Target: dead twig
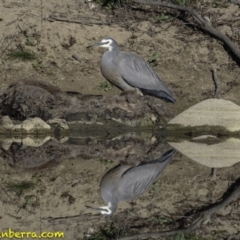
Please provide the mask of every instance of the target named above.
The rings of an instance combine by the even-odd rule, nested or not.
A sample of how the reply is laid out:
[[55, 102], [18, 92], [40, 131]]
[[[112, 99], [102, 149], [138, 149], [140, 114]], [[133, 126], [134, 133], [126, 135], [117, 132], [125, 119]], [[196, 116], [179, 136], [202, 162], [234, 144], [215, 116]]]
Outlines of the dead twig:
[[24, 18], [24, 16], [27, 12], [26, 10], [25, 12], [18, 16], [18, 17], [7, 23], [6, 24], [5, 26], [9, 26], [17, 21], [19, 21], [23, 16]]
[[183, 234], [188, 233], [194, 230], [200, 226], [203, 222], [207, 222], [211, 217], [212, 214], [215, 213], [226, 206], [237, 197], [240, 195], [240, 185], [238, 182], [237, 184], [238, 186], [227, 196], [223, 197], [223, 200], [210, 206], [209, 208], [198, 213], [199, 215], [197, 219], [188, 227], [184, 228], [180, 228], [172, 230], [148, 233], [135, 235], [127, 237], [121, 238], [118, 240], [132, 240], [139, 239], [154, 238], [158, 238], [162, 236], [169, 236], [177, 234]]
[[15, 216], [9, 213], [5, 212], [5, 214], [12, 218], [14, 218], [16, 220], [20, 220], [22, 217]]
[[94, 219], [99, 219], [99, 216], [93, 215], [80, 214], [78, 215], [67, 216], [59, 217], [49, 217], [41, 218], [41, 220], [44, 220], [49, 222], [49, 223], [62, 220], [75, 219], [81, 221], [85, 221], [90, 218], [92, 219], [96, 218]]
[[79, 62], [81, 62], [81, 58], [76, 54], [74, 54], [73, 53], [72, 58]]
[[51, 16], [45, 19], [46, 20], [52, 22], [57, 21], [69, 23], [73, 23], [85, 25], [91, 26], [94, 25], [102, 25], [105, 23], [98, 22], [94, 22], [90, 23], [86, 21], [88, 20], [75, 20], [64, 18], [62, 18]]
[[174, 4], [149, 0], [132, 0], [133, 2], [142, 4], [159, 6], [173, 9], [184, 12], [187, 12], [191, 14], [197, 22], [200, 28], [211, 35], [212, 36], [222, 41], [237, 58], [240, 62], [240, 49], [224, 34], [219, 31], [213, 27], [212, 26], [210, 21], [204, 18], [195, 10], [189, 7], [179, 6]]
[[217, 75], [217, 70], [215, 64], [212, 68], [213, 80], [214, 80], [215, 88], [215, 93], [214, 97], [217, 98], [219, 98], [218, 94], [219, 95], [220, 88], [219, 81]]

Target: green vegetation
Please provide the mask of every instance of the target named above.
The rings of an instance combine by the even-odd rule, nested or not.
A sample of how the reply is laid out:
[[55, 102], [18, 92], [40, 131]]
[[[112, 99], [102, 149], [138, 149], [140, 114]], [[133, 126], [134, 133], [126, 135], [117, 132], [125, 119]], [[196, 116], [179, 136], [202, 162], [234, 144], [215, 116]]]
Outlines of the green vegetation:
[[35, 59], [37, 60], [32, 63], [32, 67], [37, 71], [38, 71], [42, 69], [43, 69], [42, 62], [43, 64], [43, 61], [40, 56], [38, 59]]
[[154, 184], [151, 186], [151, 190], [156, 193], [160, 192], [159, 191], [159, 186], [158, 186]]
[[173, 3], [180, 6], [186, 7], [195, 2], [195, 0], [173, 0]]
[[112, 88], [112, 84], [110, 82], [106, 81], [105, 81], [101, 83], [100, 83], [98, 87], [98, 89], [102, 90], [106, 92], [110, 90]]
[[32, 182], [28, 181], [20, 181], [22, 182], [14, 183], [8, 183], [7, 187], [12, 191], [17, 192], [15, 193], [19, 196], [25, 191], [30, 189], [34, 187], [34, 184]]
[[36, 200], [36, 196], [34, 195], [27, 195], [26, 197], [25, 195], [25, 200], [26, 204], [33, 204]]
[[29, 37], [27, 38], [25, 43], [27, 44], [25, 45], [32, 46], [36, 46], [37, 43], [34, 38]]
[[24, 61], [34, 60], [36, 59], [36, 55], [32, 52], [22, 49], [15, 49], [17, 50], [13, 50], [9, 53], [6, 55], [13, 59], [18, 59]]
[[100, 163], [104, 165], [107, 165], [112, 163], [114, 161], [105, 159], [99, 159]]
[[227, 231], [223, 230], [212, 230], [211, 233], [213, 237], [214, 235], [214, 239], [226, 239], [229, 234]]
[[32, 67], [37, 71], [43, 68], [42, 65], [37, 62], [35, 63], [34, 64], [33, 62]]
[[148, 19], [151, 21], [155, 23], [165, 22], [170, 21], [174, 18], [168, 15], [162, 14], [160, 16], [158, 15], [153, 15]]
[[112, 225], [108, 225], [106, 226], [102, 228], [101, 227], [99, 231], [94, 233], [90, 235], [85, 236], [85, 239], [88, 240], [100, 240], [113, 239], [117, 239], [119, 236], [119, 230], [113, 226]]
[[213, 2], [212, 5], [213, 8], [228, 8], [230, 4], [231, 3], [224, 2], [220, 2], [216, 1], [218, 2]]
[[160, 52], [155, 52], [155, 54], [154, 52], [148, 60], [149, 63], [153, 63], [158, 59], [160, 54], [158, 53]]

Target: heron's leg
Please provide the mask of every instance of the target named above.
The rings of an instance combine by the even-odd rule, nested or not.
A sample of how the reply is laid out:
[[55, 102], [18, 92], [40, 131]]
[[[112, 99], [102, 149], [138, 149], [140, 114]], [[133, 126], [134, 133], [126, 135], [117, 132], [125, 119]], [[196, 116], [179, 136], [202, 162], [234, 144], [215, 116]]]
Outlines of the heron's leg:
[[117, 81], [114, 82], [118, 84], [117, 85], [121, 90], [129, 92], [127, 91], [134, 91], [135, 89], [135, 87], [133, 87], [124, 81], [125, 80], [120, 77], [118, 77]]
[[140, 92], [142, 91], [137, 88], [132, 88], [134, 89], [124, 90], [121, 94], [121, 95], [136, 94], [142, 96], [143, 96], [142, 92]]
[[126, 90], [124, 91], [119, 95], [124, 96], [125, 96], [127, 102], [131, 103], [135, 103], [143, 96], [140, 90], [136, 88], [132, 89], [134, 90]]

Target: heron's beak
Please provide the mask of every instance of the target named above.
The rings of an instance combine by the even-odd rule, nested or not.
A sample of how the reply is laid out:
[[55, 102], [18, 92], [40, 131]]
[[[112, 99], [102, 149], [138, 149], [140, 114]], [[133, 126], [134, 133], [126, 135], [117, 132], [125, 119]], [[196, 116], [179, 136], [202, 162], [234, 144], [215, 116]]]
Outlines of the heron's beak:
[[101, 208], [94, 207], [87, 205], [85, 205], [85, 207], [99, 211], [103, 211], [102, 210]]
[[100, 46], [106, 44], [103, 42], [97, 42], [99, 43], [95, 43], [86, 47], [86, 48], [90, 48], [96, 46]]
[[[107, 41], [105, 42], [100, 42], [92, 44], [88, 46], [87, 47], [87, 48], [94, 47], [103, 47], [101, 46], [106, 47], [106, 45], [106, 44], [110, 43]], [[104, 44], [105, 46], [103, 46]]]
[[100, 207], [99, 208], [90, 206], [89, 205], [85, 205], [85, 207], [95, 210], [100, 211], [98, 212], [104, 211], [108, 212], [108, 211]]

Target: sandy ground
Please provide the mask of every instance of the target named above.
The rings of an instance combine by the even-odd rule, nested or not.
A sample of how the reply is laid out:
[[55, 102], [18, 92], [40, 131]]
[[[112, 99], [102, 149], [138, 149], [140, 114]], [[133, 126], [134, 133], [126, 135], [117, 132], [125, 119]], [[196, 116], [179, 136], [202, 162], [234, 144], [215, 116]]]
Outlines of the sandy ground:
[[[220, 97], [240, 104], [239, 94], [240, 86], [240, 69], [220, 42], [175, 18], [171, 21], [154, 23], [151, 19], [156, 19], [160, 13], [169, 14], [166, 10], [150, 8], [150, 13], [134, 9], [116, 9], [113, 15], [110, 10], [102, 9], [97, 5], [93, 12], [84, 1], [68, 0], [20, 0], [1, 0], [0, 5], [0, 68], [1, 74], [0, 89], [11, 83], [26, 78], [33, 78], [51, 83], [67, 91], [78, 91], [84, 93], [115, 95], [121, 93], [115, 86], [106, 92], [98, 86], [105, 81], [98, 67], [103, 49], [85, 49], [90, 44], [96, 42], [107, 36], [115, 38], [123, 50], [136, 52], [146, 60], [158, 51], [159, 56], [152, 66], [163, 76], [166, 83], [175, 95], [178, 104], [167, 104], [176, 114], [200, 101], [214, 96], [214, 85], [211, 72], [212, 64], [216, 65], [221, 88]], [[164, 172], [156, 187], [134, 202], [121, 204], [116, 215], [112, 218], [105, 218], [85, 208], [85, 204], [99, 205], [103, 204], [98, 191], [101, 178], [106, 171], [117, 163], [102, 164], [100, 156], [83, 161], [75, 158], [64, 161], [51, 167], [33, 171], [28, 171], [11, 168], [2, 158], [1, 163], [1, 180], [2, 190], [0, 208], [0, 229], [12, 228], [23, 231], [64, 231], [67, 239], [83, 239], [85, 234], [99, 231], [99, 226], [113, 226], [119, 230], [131, 228], [138, 232], [164, 229], [164, 221], [177, 219], [188, 211], [218, 201], [227, 189], [239, 176], [239, 166], [220, 169], [215, 180], [210, 177], [210, 169], [194, 162], [178, 153], [171, 164]], [[236, 44], [240, 45], [239, 30], [240, 11], [238, 6], [231, 4], [215, 6], [211, 1], [205, 1], [199, 8], [202, 14], [209, 17], [213, 25], [231, 38]], [[212, 220], [192, 234], [208, 239], [224, 239], [227, 235], [235, 233], [240, 230], [239, 215], [239, 199], [214, 216]], [[20, 193], [8, 189], [8, 184], [24, 180], [34, 182], [34, 187]], [[34, 52], [35, 59], [28, 61], [13, 58], [8, 55], [20, 49]], [[76, 20], [80, 23], [72, 23], [48, 20], [53, 16], [59, 18]], [[163, 153], [155, 152], [155, 157]], [[77, 61], [73, 56], [77, 56]]]

